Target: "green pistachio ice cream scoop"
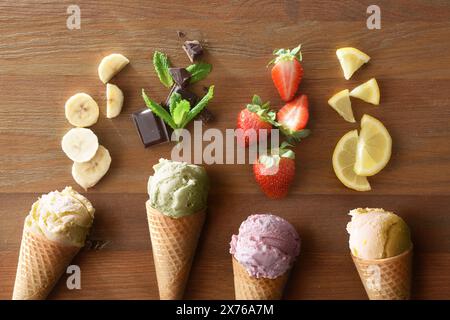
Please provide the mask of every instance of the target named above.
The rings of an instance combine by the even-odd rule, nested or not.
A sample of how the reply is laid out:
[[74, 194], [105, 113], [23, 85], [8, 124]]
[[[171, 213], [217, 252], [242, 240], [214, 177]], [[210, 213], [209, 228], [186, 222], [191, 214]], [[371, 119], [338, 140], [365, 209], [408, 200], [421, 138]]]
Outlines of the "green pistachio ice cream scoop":
[[208, 177], [204, 168], [200, 166], [179, 162], [164, 159], [160, 159], [158, 164], [153, 166], [154, 172], [153, 176], [149, 176], [148, 187], [148, 192], [151, 206], [163, 214], [174, 218], [178, 218], [196, 213], [206, 208], [209, 185]]

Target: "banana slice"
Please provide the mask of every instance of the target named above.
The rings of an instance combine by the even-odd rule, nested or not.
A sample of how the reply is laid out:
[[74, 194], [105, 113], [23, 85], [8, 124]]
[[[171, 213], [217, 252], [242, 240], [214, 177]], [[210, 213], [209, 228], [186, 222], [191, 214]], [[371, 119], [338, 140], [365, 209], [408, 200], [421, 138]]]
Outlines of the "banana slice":
[[65, 115], [68, 121], [73, 125], [77, 127], [87, 127], [91, 126], [97, 122], [99, 115], [99, 109], [98, 105], [92, 97], [85, 93], [77, 93], [68, 99], [65, 104]]
[[63, 137], [61, 143], [62, 148], [65, 153], [72, 161], [82, 163], [91, 160], [95, 155], [99, 147], [98, 139], [92, 130], [84, 128], [73, 128], [66, 133]]
[[109, 80], [126, 66], [130, 62], [127, 58], [121, 54], [110, 54], [102, 59], [98, 67], [98, 74], [101, 81], [106, 84]]
[[74, 179], [79, 185], [85, 189], [92, 187], [98, 183], [102, 177], [106, 174], [109, 169], [111, 162], [111, 157], [108, 150], [104, 146], [100, 145], [94, 157], [90, 161], [82, 163], [74, 162], [72, 168], [72, 175]]
[[117, 117], [120, 113], [122, 109], [124, 97], [122, 92], [119, 87], [113, 84], [108, 83], [107, 86], [106, 92], [107, 102], [106, 113], [107, 111], [107, 118], [112, 118]]

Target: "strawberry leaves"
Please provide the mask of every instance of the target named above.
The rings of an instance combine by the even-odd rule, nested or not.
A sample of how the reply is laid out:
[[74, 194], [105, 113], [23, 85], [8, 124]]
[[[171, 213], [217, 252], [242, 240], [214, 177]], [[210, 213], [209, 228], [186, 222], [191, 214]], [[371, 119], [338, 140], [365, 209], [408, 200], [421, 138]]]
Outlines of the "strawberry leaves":
[[294, 131], [287, 129], [282, 126], [279, 126], [280, 130], [286, 137], [288, 143], [293, 144], [300, 142], [303, 139], [309, 136], [311, 132], [309, 129], [304, 129], [296, 131]]
[[272, 52], [276, 57], [272, 60], [269, 62], [267, 66], [278, 63], [280, 61], [289, 61], [295, 59], [299, 61], [300, 62], [302, 61], [301, 44], [300, 45], [292, 49], [293, 50], [287, 49], [276, 49]]
[[257, 114], [260, 118], [260, 119], [273, 125], [276, 126], [278, 125], [276, 121], [276, 112], [270, 109], [270, 102], [267, 102], [263, 104], [261, 99], [258, 95], [254, 95], [252, 99], [252, 103], [247, 105], [247, 109], [252, 112]]

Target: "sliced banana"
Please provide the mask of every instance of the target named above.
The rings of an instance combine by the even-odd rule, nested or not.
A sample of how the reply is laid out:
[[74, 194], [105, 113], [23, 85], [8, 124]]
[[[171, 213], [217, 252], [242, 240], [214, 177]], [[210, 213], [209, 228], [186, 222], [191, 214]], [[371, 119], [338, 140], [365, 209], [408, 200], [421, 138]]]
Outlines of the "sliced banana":
[[122, 92], [119, 87], [113, 84], [108, 83], [107, 86], [106, 92], [107, 102], [106, 110], [107, 114], [107, 118], [112, 118], [117, 117], [120, 113], [122, 109], [124, 97]]
[[111, 54], [103, 58], [98, 67], [98, 74], [101, 81], [106, 84], [109, 80], [126, 66], [130, 62], [127, 58], [121, 54], [115, 54]]
[[92, 159], [95, 155], [99, 147], [98, 139], [92, 130], [84, 128], [73, 128], [66, 133], [63, 137], [61, 143], [62, 148], [65, 153], [72, 161], [81, 163], [86, 162]]
[[79, 185], [85, 189], [90, 188], [97, 184], [106, 173], [109, 169], [111, 162], [111, 157], [108, 150], [104, 146], [100, 145], [95, 155], [91, 160], [87, 162], [81, 163], [74, 162], [72, 168], [72, 175], [74, 179]]
[[77, 93], [68, 99], [65, 104], [65, 115], [68, 121], [73, 125], [77, 127], [87, 127], [91, 126], [97, 122], [99, 115], [99, 109], [98, 105], [92, 97], [85, 93]]

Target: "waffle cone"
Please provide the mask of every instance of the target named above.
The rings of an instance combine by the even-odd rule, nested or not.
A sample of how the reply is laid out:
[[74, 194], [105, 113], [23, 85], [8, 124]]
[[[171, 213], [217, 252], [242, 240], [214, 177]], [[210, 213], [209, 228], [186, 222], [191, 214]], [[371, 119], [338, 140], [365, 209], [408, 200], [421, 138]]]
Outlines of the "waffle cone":
[[353, 260], [365, 289], [370, 300], [406, 300], [410, 298], [411, 279], [412, 267], [412, 248], [407, 251], [397, 256], [389, 258], [383, 259], [363, 260], [352, 255]]
[[235, 295], [236, 300], [279, 300], [282, 298], [283, 292], [289, 276], [289, 270], [282, 275], [274, 279], [264, 278], [256, 278], [251, 276], [247, 271], [244, 266], [239, 263], [235, 258], [232, 258], [233, 264]]
[[150, 202], [148, 200], [146, 205], [155, 267], [160, 297], [163, 300], [178, 300], [183, 298], [185, 288], [189, 275], [193, 259], [201, 231], [205, 218], [205, 211], [203, 211], [179, 218], [172, 218], [165, 215], [150, 206]]
[[79, 247], [62, 245], [54, 241], [51, 241], [42, 236], [34, 234], [28, 231], [24, 230], [22, 237], [17, 270], [13, 294], [13, 300], [42, 300], [46, 298], [65, 270], [79, 250]]

